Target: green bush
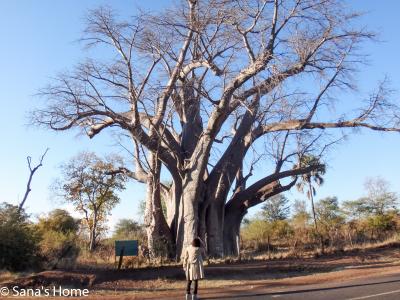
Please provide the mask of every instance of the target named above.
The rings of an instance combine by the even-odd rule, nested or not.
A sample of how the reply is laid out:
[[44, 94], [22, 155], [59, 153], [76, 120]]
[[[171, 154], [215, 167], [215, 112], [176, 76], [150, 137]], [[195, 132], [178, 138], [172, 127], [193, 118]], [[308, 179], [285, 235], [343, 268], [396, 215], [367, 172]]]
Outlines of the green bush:
[[381, 215], [376, 215], [368, 217], [367, 221], [369, 229], [376, 233], [377, 234], [377, 238], [379, 238], [386, 232], [395, 229], [395, 225], [394, 216], [390, 214], [385, 214]]
[[41, 237], [40, 246], [41, 253], [46, 261], [47, 267], [51, 267], [53, 268], [62, 265], [65, 267], [75, 263], [79, 250], [77, 242], [77, 234], [79, 227], [78, 221], [71, 217], [67, 211], [59, 209], [56, 209], [49, 213], [47, 217], [40, 218], [36, 226], [37, 231], [39, 232]]
[[115, 228], [114, 233], [112, 237], [112, 240], [138, 240], [140, 245], [145, 245], [147, 241], [145, 240], [147, 239], [145, 230], [143, 226], [132, 220], [128, 219], [120, 219], [116, 225]]
[[272, 233], [272, 229], [271, 224], [267, 221], [258, 219], [254, 219], [245, 224], [241, 231], [241, 237], [243, 244], [244, 248], [251, 248], [257, 251], [267, 250], [268, 246], [268, 240]]
[[12, 271], [20, 271], [28, 269], [35, 269], [39, 267], [42, 259], [39, 249], [39, 245], [41, 238], [40, 236], [29, 221], [27, 215], [23, 210], [19, 211], [17, 206], [5, 203], [1, 203], [0, 206], [0, 268]]

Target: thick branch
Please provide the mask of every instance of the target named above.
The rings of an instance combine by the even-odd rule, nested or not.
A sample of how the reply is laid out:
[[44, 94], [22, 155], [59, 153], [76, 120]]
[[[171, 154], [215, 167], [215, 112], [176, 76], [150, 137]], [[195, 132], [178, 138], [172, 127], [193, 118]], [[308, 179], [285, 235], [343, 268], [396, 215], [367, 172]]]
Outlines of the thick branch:
[[342, 128], [357, 128], [359, 127], [364, 128], [368, 128], [376, 131], [395, 132], [400, 132], [400, 127], [387, 127], [370, 124], [365, 122], [360, 122], [355, 119], [347, 121], [331, 122], [314, 122], [306, 123], [305, 120], [290, 120], [282, 122], [279, 122], [261, 126], [254, 131], [254, 135], [257, 137], [270, 132], [283, 131], [291, 130], [314, 129], [319, 129]]
[[307, 167], [301, 168], [297, 168], [273, 174], [265, 177], [256, 182], [250, 186], [246, 189], [232, 196], [231, 200], [226, 204], [229, 205], [234, 203], [235, 206], [239, 204], [244, 204], [244, 201], [247, 201], [256, 195], [262, 193], [269, 188], [269, 185], [282, 179], [288, 177], [295, 176], [308, 173], [319, 169], [324, 166], [316, 164], [317, 165], [312, 165]]

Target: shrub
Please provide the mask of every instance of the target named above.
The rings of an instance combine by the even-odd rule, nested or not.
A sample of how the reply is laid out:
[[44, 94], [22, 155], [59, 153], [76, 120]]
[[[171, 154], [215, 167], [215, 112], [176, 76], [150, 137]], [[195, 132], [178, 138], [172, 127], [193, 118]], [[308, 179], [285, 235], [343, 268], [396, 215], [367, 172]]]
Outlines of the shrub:
[[377, 234], [377, 238], [381, 238], [384, 233], [391, 230], [395, 229], [395, 225], [394, 216], [389, 214], [384, 214], [382, 215], [377, 215], [368, 217], [367, 222], [368, 222], [368, 226], [372, 232], [376, 232]]
[[128, 219], [120, 219], [117, 224], [116, 224], [114, 233], [112, 237], [113, 240], [138, 240], [139, 244], [141, 245], [145, 245], [146, 243], [146, 233], [144, 227], [136, 222], [132, 220]]
[[39, 245], [41, 238], [28, 219], [28, 215], [23, 210], [19, 211], [17, 206], [5, 203], [1, 203], [0, 206], [0, 267], [12, 271], [19, 271], [38, 268], [42, 259], [39, 249]]
[[56, 209], [49, 213], [47, 217], [40, 218], [36, 226], [37, 230], [41, 236], [40, 247], [41, 252], [47, 263], [47, 267], [51, 267], [54, 268], [62, 264], [64, 267], [72, 265], [75, 263], [79, 250], [77, 243], [78, 220], [77, 222], [66, 210]]

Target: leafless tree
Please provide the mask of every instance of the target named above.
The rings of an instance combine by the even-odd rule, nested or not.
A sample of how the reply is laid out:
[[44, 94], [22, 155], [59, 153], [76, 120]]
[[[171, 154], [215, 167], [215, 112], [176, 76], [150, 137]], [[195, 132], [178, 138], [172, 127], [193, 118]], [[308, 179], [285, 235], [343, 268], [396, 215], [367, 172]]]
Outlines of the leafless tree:
[[[355, 88], [353, 76], [365, 59], [361, 51], [362, 42], [375, 36], [355, 24], [359, 14], [350, 11], [338, 0], [189, 0], [157, 14], [143, 14], [127, 21], [119, 21], [109, 9], [101, 8], [91, 12], [83, 40], [86, 46], [104, 49], [104, 59], [88, 59], [69, 73], [60, 74], [42, 93], [48, 102], [33, 113], [34, 121], [54, 130], [67, 130], [78, 126], [91, 138], [109, 127], [118, 127], [127, 132], [134, 142], [136, 171], [127, 170], [132, 178], [147, 184], [146, 220], [150, 248], [155, 239], [161, 238], [175, 247], [178, 258], [182, 248], [198, 235], [204, 237], [211, 257], [237, 253], [236, 241], [241, 221], [249, 208], [259, 204], [269, 197], [290, 189], [296, 184], [297, 177], [322, 168], [322, 152], [348, 128], [366, 128], [379, 131], [399, 131], [398, 107], [389, 101], [389, 91], [383, 82], [368, 100], [343, 104], [341, 91]], [[161, 164], [171, 174], [172, 186], [160, 186]], [[168, 218], [163, 218], [159, 202], [161, 193], [167, 196]], [[304, 164], [302, 157], [311, 155], [317, 158], [317, 163]], [[264, 170], [261, 178], [253, 171], [261, 166]], [[334, 107], [340, 108], [340, 115], [333, 115]]]
[[19, 203], [18, 210], [20, 211], [22, 210], [25, 203], [31, 190], [31, 185], [32, 179], [35, 173], [39, 168], [43, 166], [43, 162], [44, 158], [47, 153], [49, 149], [47, 148], [43, 154], [40, 158], [39, 163], [35, 166], [33, 168], [32, 164], [32, 160], [31, 156], [29, 156], [27, 157], [27, 161], [30, 172], [25, 193], [23, 199], [20, 204]]

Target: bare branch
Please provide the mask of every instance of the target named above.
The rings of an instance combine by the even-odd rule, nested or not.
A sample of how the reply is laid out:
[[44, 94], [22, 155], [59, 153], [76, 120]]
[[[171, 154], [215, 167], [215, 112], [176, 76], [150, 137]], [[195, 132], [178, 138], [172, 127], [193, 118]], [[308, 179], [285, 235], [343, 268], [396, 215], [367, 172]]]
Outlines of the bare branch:
[[25, 193], [23, 199], [19, 205], [18, 207], [18, 211], [20, 211], [22, 210], [25, 203], [31, 190], [31, 185], [32, 179], [35, 173], [39, 168], [43, 166], [43, 161], [49, 149], [50, 148], [47, 148], [40, 158], [39, 163], [35, 166], [33, 167], [31, 164], [31, 158], [29, 155], [27, 158], [28, 165], [30, 172], [30, 173], [27, 184]]

